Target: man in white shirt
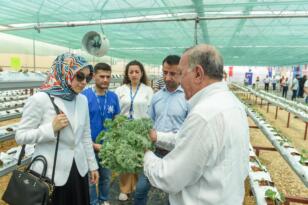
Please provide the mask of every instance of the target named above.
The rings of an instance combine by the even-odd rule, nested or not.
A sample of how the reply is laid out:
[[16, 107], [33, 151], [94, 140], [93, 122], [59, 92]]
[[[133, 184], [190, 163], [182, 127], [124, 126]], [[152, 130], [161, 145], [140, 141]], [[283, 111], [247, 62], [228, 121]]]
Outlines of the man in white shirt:
[[264, 87], [265, 91], [269, 91], [269, 87], [270, 79], [268, 75], [267, 75], [265, 79], [264, 80]]
[[273, 76], [271, 81], [273, 90], [274, 92], [276, 89], [277, 80], [275, 76]]
[[179, 66], [181, 73], [181, 85], [184, 90], [186, 99], [189, 100], [190, 108], [191, 109], [185, 121], [177, 134], [152, 131], [150, 136], [152, 140], [157, 142], [161, 147], [165, 146], [167, 148], [173, 146], [172, 151], [163, 158], [158, 158], [152, 151], [146, 151], [144, 159], [144, 171], [149, 180], [152, 185], [169, 193], [169, 198], [171, 205], [239, 205], [243, 203], [244, 196], [245, 192], [244, 187], [244, 180], [248, 176], [249, 158], [249, 132], [246, 113], [242, 105], [238, 100], [229, 90], [226, 83], [222, 82], [223, 72], [223, 60], [218, 52], [214, 47], [202, 44], [189, 49], [182, 55]]
[[294, 78], [292, 82], [292, 87], [291, 85], [292, 91], [292, 95], [291, 99], [293, 102], [294, 98], [296, 101], [298, 86], [299, 88], [299, 80], [298, 82], [299, 75], [297, 74]]

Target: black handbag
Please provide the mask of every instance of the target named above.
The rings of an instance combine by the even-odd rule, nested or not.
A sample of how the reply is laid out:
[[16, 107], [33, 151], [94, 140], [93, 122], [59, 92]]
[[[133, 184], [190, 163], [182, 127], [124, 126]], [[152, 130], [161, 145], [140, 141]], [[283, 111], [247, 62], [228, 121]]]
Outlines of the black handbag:
[[[34, 157], [28, 166], [23, 171], [18, 169], [14, 170], [10, 179], [8, 186], [3, 195], [2, 200], [11, 205], [46, 205], [51, 204], [52, 195], [55, 187], [54, 182], [54, 178], [56, 163], [59, 142], [59, 138], [60, 132], [58, 132], [54, 158], [54, 164], [52, 172], [52, 178], [50, 179], [46, 177], [47, 167], [47, 161], [45, 157], [41, 155]], [[29, 169], [34, 162], [43, 164], [43, 169], [41, 174]], [[23, 157], [25, 153], [25, 145], [23, 145], [18, 159], [17, 166], [19, 166]], [[49, 96], [57, 114], [59, 114], [59, 109], [54, 103], [54, 99]]]

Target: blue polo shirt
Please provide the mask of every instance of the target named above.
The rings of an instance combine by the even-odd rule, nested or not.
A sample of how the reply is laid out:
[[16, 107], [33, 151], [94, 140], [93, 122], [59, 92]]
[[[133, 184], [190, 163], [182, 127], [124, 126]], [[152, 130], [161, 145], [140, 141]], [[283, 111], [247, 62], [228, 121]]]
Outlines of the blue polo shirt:
[[151, 102], [149, 110], [149, 114], [154, 124], [154, 128], [158, 131], [165, 132], [177, 132], [180, 128], [188, 114], [189, 110], [189, 105], [185, 98], [184, 90], [179, 86], [174, 92], [169, 92], [165, 87], [156, 93], [154, 95]]
[[[104, 126], [105, 119], [113, 119], [116, 115], [120, 113], [120, 108], [119, 101], [117, 95], [113, 92], [108, 90], [106, 94], [101, 96], [96, 96], [95, 92], [94, 92], [93, 88], [88, 88], [81, 93], [87, 97], [89, 110], [90, 119], [90, 123], [92, 140], [95, 142], [96, 138], [102, 130], [107, 130]], [[97, 103], [100, 103], [100, 107], [99, 109], [99, 104]]]

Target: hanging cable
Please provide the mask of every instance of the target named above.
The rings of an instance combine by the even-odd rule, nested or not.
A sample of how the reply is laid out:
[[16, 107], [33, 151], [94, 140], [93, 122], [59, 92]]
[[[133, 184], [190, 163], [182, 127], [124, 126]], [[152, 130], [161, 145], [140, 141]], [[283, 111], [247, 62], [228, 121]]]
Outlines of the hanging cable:
[[195, 20], [194, 29], [194, 42], [196, 46], [198, 43], [198, 24], [200, 20], [198, 16], [197, 16]]
[[36, 30], [39, 34], [41, 30], [40, 27], [40, 15], [41, 9], [42, 9], [45, 2], [45, 1], [45, 0], [41, 2], [43, 3], [41, 3], [39, 8], [37, 12], [36, 13], [37, 20], [37, 24], [38, 25], [34, 26], [35, 31]]
[[100, 19], [99, 17], [100, 23], [100, 27], [103, 34], [104, 34], [104, 31], [102, 23], [101, 24], [102, 20], [103, 10], [106, 5], [107, 4], [109, 0], [106, 0], [103, 4], [100, 9]]

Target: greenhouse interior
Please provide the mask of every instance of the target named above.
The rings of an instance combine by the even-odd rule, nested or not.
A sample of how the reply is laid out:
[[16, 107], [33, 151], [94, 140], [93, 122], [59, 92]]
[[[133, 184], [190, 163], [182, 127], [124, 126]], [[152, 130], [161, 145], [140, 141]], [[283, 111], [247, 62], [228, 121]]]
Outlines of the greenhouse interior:
[[249, 205], [285, 204], [290, 205], [308, 204], [308, 0], [302, 0], [78, 0], [72, 1], [48, 0], [22, 0], [18, 1], [2, 0], [0, 6], [0, 205], [32, 205], [36, 204], [69, 205]]

